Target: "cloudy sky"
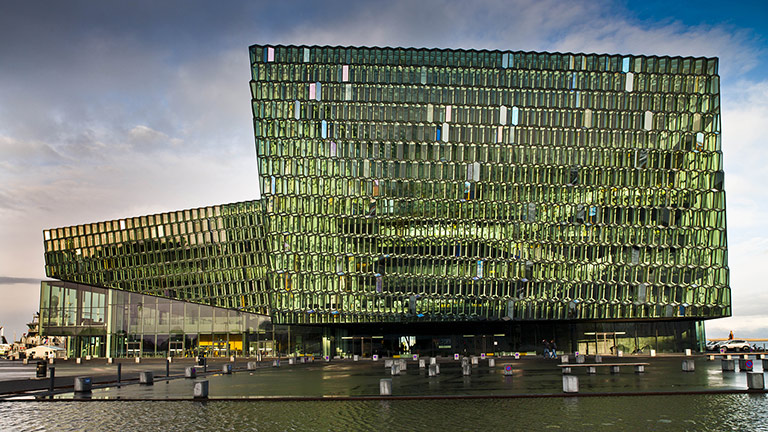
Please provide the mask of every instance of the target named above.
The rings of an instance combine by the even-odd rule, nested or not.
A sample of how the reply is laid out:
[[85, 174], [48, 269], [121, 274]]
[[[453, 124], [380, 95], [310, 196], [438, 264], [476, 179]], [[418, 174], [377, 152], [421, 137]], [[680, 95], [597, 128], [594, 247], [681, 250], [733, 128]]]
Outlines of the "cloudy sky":
[[768, 336], [768, 230], [761, 221], [768, 221], [768, 152], [758, 128], [768, 126], [768, 5], [765, 1], [696, 2], [572, 0], [404, 1], [231, 1], [34, 2], [10, 0], [0, 4], [0, 300], [0, 322], [8, 338], [22, 333], [38, 306], [39, 280], [44, 278], [42, 229], [257, 198], [257, 176], [250, 104], [248, 45], [257, 44], [363, 45], [702, 56], [720, 57], [724, 154], [726, 173], [729, 253], [734, 317], [707, 323], [709, 337], [723, 337], [732, 329], [738, 337]]

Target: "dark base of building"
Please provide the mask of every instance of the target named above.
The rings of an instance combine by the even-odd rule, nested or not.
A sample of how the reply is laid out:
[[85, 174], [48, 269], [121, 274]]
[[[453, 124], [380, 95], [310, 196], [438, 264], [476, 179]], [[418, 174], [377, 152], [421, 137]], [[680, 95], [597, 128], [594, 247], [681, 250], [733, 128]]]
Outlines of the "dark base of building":
[[382, 324], [363, 324], [332, 326], [276, 326], [275, 343], [279, 351], [285, 354], [308, 354], [338, 356], [358, 355], [366, 357], [376, 354], [380, 356], [404, 355], [449, 356], [456, 354], [478, 355], [484, 353], [493, 353], [497, 355], [520, 353], [543, 353], [545, 346], [544, 341], [555, 343], [558, 351], [608, 355], [617, 355], [620, 351], [625, 354], [659, 352], [681, 352], [687, 349], [703, 351], [706, 340], [703, 321], [677, 320], [671, 321], [636, 322], [530, 322], [520, 321]]

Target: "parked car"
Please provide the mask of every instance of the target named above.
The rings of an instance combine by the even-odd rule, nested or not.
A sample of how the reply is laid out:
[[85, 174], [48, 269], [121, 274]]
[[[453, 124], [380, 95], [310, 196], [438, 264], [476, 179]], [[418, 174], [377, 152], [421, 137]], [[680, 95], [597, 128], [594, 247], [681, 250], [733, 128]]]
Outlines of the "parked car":
[[715, 341], [708, 341], [705, 347], [706, 351], [718, 351], [719, 349], [719, 347], [718, 347], [721, 342]]
[[724, 349], [727, 351], [741, 351], [748, 352], [752, 349], [750, 345], [747, 341], [743, 340], [734, 339], [730, 340], [724, 341], [718, 344], [718, 349]]

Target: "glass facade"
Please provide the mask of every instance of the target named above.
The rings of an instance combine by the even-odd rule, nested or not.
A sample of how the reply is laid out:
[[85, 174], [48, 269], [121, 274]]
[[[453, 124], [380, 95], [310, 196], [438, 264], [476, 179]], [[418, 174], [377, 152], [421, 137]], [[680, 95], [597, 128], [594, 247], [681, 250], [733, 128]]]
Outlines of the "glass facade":
[[[542, 338], [557, 338], [571, 349], [585, 352], [638, 351], [651, 347], [660, 351], [697, 347], [703, 339], [702, 320], [731, 315], [720, 121], [718, 59], [532, 52], [251, 45], [252, 105], [262, 200], [143, 216], [44, 231], [46, 275], [57, 279], [119, 290], [105, 296], [83, 294], [82, 310], [59, 309], [80, 299], [62, 291], [54, 307], [51, 286], [44, 284], [40, 311], [47, 311], [45, 329], [88, 337], [87, 330], [106, 336], [120, 354], [171, 352], [183, 338], [183, 347], [218, 347], [224, 339], [233, 347], [244, 327], [234, 332], [217, 326], [248, 312], [268, 315], [277, 326], [271, 337], [275, 352], [337, 354], [435, 353], [532, 350]], [[106, 304], [129, 310], [142, 303], [154, 317], [130, 322], [144, 330], [111, 321]], [[180, 311], [197, 329], [179, 331], [171, 322]]]
[[270, 354], [272, 347], [273, 331], [271, 321], [268, 316], [228, 309], [214, 307], [149, 295], [66, 282], [44, 281], [41, 285], [40, 325], [42, 333], [69, 336], [68, 354], [77, 357], [88, 355], [115, 357], [133, 356], [140, 357], [189, 355], [199, 352], [205, 352], [212, 355], [249, 354]]
[[46, 275], [57, 279], [124, 290], [264, 314], [268, 313], [266, 282], [266, 258], [263, 229], [264, 225], [259, 201], [250, 201], [67, 227], [44, 231]]
[[250, 47], [254, 125], [270, 258], [270, 303], [275, 320], [287, 323], [338, 323], [500, 320], [594, 320], [703, 319], [730, 315], [717, 59], [519, 52], [257, 45]]

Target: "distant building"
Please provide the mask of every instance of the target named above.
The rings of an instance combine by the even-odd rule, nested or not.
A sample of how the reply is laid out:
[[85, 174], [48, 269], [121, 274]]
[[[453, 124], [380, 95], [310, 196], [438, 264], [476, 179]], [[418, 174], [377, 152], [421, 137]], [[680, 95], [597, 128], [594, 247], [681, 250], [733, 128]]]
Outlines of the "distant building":
[[[254, 125], [262, 200], [45, 231], [47, 275], [58, 279], [219, 307], [240, 314], [261, 314], [262, 327], [234, 326], [228, 337], [243, 351], [263, 350], [268, 336], [275, 351], [326, 354], [501, 352], [534, 350], [542, 339], [556, 339], [561, 349], [603, 353], [656, 349], [660, 351], [700, 348], [704, 341], [702, 320], [730, 315], [717, 59], [433, 49], [251, 46]], [[172, 330], [153, 326], [153, 353], [165, 353], [159, 341], [171, 338]]]

